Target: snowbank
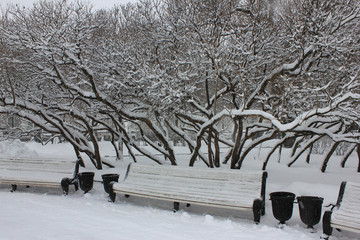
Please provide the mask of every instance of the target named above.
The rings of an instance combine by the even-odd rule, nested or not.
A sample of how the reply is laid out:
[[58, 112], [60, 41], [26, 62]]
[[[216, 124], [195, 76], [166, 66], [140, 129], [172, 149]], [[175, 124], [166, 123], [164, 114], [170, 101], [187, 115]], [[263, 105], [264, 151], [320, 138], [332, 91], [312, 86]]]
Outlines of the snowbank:
[[[294, 205], [293, 217], [287, 222], [287, 226], [283, 229], [276, 228], [278, 221], [273, 217], [269, 198], [266, 199], [266, 215], [262, 217], [259, 225], [254, 224], [251, 216], [244, 216], [238, 212], [192, 206], [184, 211], [173, 213], [171, 203], [132, 197], [128, 199], [120, 196], [115, 203], [109, 203], [100, 183], [96, 182], [92, 191], [85, 195], [80, 191], [71, 193], [65, 197], [61, 195], [61, 189], [55, 190], [36, 188], [20, 188], [16, 193], [9, 193], [9, 186], [0, 185], [0, 240], [20, 240], [24, 239], [43, 240], [85, 239], [89, 240], [108, 239], [131, 240], [203, 240], [221, 239], [232, 240], [259, 240], [296, 240], [319, 240], [321, 233], [321, 222], [314, 227], [319, 231], [315, 233], [310, 233], [300, 219], [297, 204]], [[324, 197], [323, 212], [327, 209], [325, 205], [329, 203], [335, 203], [341, 181], [347, 180], [360, 182], [360, 174], [356, 172], [357, 159], [350, 159], [346, 169], [339, 168], [338, 159], [334, 159], [330, 162], [327, 173], [320, 172], [321, 162], [316, 162], [316, 156], [309, 165], [300, 159], [293, 167], [287, 168], [286, 155], [280, 163], [276, 160], [270, 161], [268, 167], [267, 195], [275, 191], [287, 191], [294, 192], [297, 196], [304, 195], [312, 195]], [[36, 143], [23, 143], [19, 141], [0, 143], [0, 156], [32, 157], [42, 156], [73, 160], [75, 156], [70, 144], [52, 144], [44, 146]], [[260, 169], [267, 149], [259, 149], [259, 152], [253, 154], [253, 159], [247, 159], [244, 163], [244, 169]], [[332, 240], [353, 240], [360, 239], [359, 235], [344, 231], [340, 233], [335, 231]], [[101, 142], [102, 155], [110, 162], [114, 157], [114, 152], [109, 142]], [[185, 149], [174, 147], [180, 159], [179, 165], [186, 165], [188, 160]], [[124, 177], [125, 168], [130, 159], [126, 158], [123, 162], [118, 161], [119, 171], [121, 175], [120, 180]], [[195, 167], [201, 167], [200, 160]], [[97, 172], [97, 180], [101, 173]], [[140, 162], [146, 161], [142, 158]]]
[[0, 156], [3, 157], [37, 157], [38, 155], [36, 151], [35, 150], [31, 150], [27, 147], [25, 143], [24, 143], [19, 140], [16, 140], [12, 141], [8, 141], [0, 142]]

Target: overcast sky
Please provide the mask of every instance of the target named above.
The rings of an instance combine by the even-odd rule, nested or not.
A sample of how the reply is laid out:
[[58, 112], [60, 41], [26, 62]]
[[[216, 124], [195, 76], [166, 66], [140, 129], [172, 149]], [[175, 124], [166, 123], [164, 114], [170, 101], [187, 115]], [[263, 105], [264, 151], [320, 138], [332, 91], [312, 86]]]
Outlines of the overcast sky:
[[[93, 5], [95, 9], [106, 8], [110, 8], [114, 6], [114, 4], [125, 4], [129, 2], [136, 2], [139, 0], [86, 0], [89, 2]], [[33, 3], [39, 1], [37, 0], [0, 0], [0, 5], [3, 10], [5, 8], [7, 4], [19, 4], [28, 7], [32, 6]]]

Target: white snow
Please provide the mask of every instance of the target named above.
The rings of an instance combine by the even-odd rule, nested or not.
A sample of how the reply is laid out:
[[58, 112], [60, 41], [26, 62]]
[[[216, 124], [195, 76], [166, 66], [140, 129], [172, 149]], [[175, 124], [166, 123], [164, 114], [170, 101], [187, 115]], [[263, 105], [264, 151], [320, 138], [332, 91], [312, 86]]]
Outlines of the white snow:
[[[194, 240], [208, 239], [245, 240], [257, 239], [268, 240], [282, 240], [297, 239], [312, 240], [319, 239], [322, 232], [321, 222], [315, 226], [317, 233], [310, 233], [300, 219], [297, 204], [294, 204], [293, 216], [283, 229], [276, 228], [278, 221], [272, 216], [271, 202], [266, 198], [266, 215], [262, 217], [259, 225], [254, 224], [251, 216], [242, 212], [207, 208], [198, 206], [186, 208], [181, 204], [181, 211], [172, 213], [172, 203], [133, 197], [126, 199], [120, 196], [115, 203], [108, 202], [100, 182], [95, 182], [94, 187], [90, 192], [84, 195], [82, 191], [71, 191], [69, 195], [65, 197], [61, 195], [61, 189], [29, 188], [20, 188], [15, 193], [9, 193], [10, 186], [0, 185], [0, 240], [11, 240], [30, 239], [34, 240], [79, 239], [93, 240], [102, 239], [137, 240], [147, 239]], [[267, 195], [274, 191], [290, 191], [298, 195], [311, 195], [324, 197], [323, 211], [328, 209], [325, 205], [336, 202], [341, 181], [348, 180], [355, 182], [360, 182], [360, 174], [356, 172], [357, 162], [357, 156], [353, 154], [345, 169], [339, 167], [340, 158], [335, 158], [330, 161], [327, 172], [323, 174], [319, 169], [321, 165], [314, 156], [310, 166], [299, 160], [290, 168], [286, 167], [287, 161], [277, 162], [277, 156], [269, 162], [268, 168]], [[16, 142], [0, 142], [0, 157], [10, 156], [63, 159], [74, 160], [75, 156], [72, 147], [67, 143], [43, 145], [31, 142], [26, 143]], [[262, 148], [257, 152], [253, 153], [250, 158], [245, 160], [243, 167], [247, 169], [260, 169], [267, 152], [268, 148]], [[332, 240], [351, 240], [360, 239], [358, 234], [344, 231], [340, 233], [335, 231]], [[113, 161], [115, 154], [109, 142], [101, 142], [102, 152], [108, 161]], [[175, 146], [174, 150], [183, 161], [179, 161], [179, 165], [187, 165], [188, 151], [185, 147]], [[124, 177], [125, 167], [131, 161], [127, 159], [125, 152], [125, 160], [117, 162], [121, 176]], [[195, 167], [204, 167], [202, 161], [197, 161]], [[151, 163], [150, 160], [139, 159], [141, 163]], [[100, 178], [101, 172], [96, 172], [96, 179]], [[104, 172], [113, 172], [111, 168]], [[288, 159], [284, 155], [281, 159]], [[91, 165], [88, 160], [86, 164]]]
[[35, 150], [31, 150], [19, 140], [14, 140], [16, 141], [12, 141], [0, 142], [0, 156], [15, 157], [36, 157], [38, 156], [36, 151]]

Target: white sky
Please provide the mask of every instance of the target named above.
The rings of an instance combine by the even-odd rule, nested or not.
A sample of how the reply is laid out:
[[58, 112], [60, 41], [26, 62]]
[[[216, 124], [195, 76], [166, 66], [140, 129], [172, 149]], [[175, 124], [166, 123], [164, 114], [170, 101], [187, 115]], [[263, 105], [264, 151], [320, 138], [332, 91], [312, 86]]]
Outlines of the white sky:
[[[139, 1], [137, 0], [84, 0], [90, 2], [94, 7], [96, 9], [107, 8], [111, 8], [116, 4], [125, 4], [129, 2], [133, 2], [132, 3]], [[28, 7], [33, 6], [31, 5], [39, 0], [0, 0], [0, 6], [3, 10], [8, 4], [17, 4], [22, 5]]]

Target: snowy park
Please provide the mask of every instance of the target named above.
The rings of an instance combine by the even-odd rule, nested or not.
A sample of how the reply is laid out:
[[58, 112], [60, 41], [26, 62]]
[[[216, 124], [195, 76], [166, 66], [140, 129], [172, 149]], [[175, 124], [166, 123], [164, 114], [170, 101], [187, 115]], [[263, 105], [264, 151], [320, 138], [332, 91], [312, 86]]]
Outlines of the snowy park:
[[[356, 158], [353, 158], [344, 169], [338, 166], [339, 162], [333, 161], [326, 173], [320, 172], [320, 164], [315, 161], [310, 164], [303, 162], [289, 168], [286, 161], [279, 163], [275, 160], [269, 163], [266, 197], [266, 213], [258, 225], [253, 223], [252, 216], [241, 211], [234, 211], [194, 206], [181, 209], [178, 213], [173, 213], [171, 203], [134, 197], [127, 198], [119, 197], [115, 203], [108, 202], [108, 198], [100, 182], [95, 182], [93, 188], [89, 193], [85, 194], [80, 190], [76, 192], [72, 189], [68, 196], [63, 196], [61, 189], [33, 188], [20, 188], [15, 192], [10, 192], [10, 186], [2, 185], [0, 191], [1, 200], [0, 211], [1, 215], [0, 224], [1, 239], [17, 240], [29, 238], [34, 239], [103, 239], [110, 238], [139, 240], [148, 239], [217, 239], [221, 238], [232, 239], [287, 239], [320, 239], [322, 232], [322, 223], [315, 225], [315, 233], [306, 228], [299, 218], [298, 204], [294, 204], [293, 215], [283, 228], [278, 228], [278, 221], [273, 217], [269, 193], [276, 191], [287, 191], [292, 192], [299, 196], [318, 196], [324, 198], [323, 211], [330, 209], [324, 206], [336, 202], [341, 181], [360, 182], [360, 176], [355, 170], [357, 165]], [[55, 161], [59, 159], [74, 160], [74, 154], [70, 144], [64, 143], [43, 145], [33, 142], [24, 143], [19, 141], [0, 143], [0, 156], [5, 157], [23, 157], [53, 159]], [[95, 171], [96, 175], [95, 179], [100, 180], [103, 172], [120, 174], [120, 182], [124, 177], [127, 164], [131, 162], [126, 155], [123, 161], [116, 161], [110, 143], [103, 141], [101, 145], [104, 150], [104, 157], [118, 166], [114, 169], [106, 168], [100, 172], [94, 169], [89, 161], [84, 162], [91, 169], [84, 169], [80, 171]], [[259, 160], [268, 149], [264, 148], [255, 153], [252, 160], [246, 163], [245, 170], [251, 170], [261, 168], [262, 161]], [[359, 239], [359, 235], [345, 231], [339, 232], [335, 231], [330, 239], [347, 240]], [[188, 155], [186, 147], [176, 147], [176, 152], [180, 155], [184, 156]], [[150, 164], [144, 158], [140, 164]], [[194, 167], [203, 167], [201, 162]]]
[[[351, 240], [360, 239], [360, 4], [359, 0], [120, 0], [89, 0], [19, 0], [0, 0], [0, 240], [49, 239], [194, 239], [310, 239]], [[120, 175], [117, 183], [102, 178], [106, 174]]]

